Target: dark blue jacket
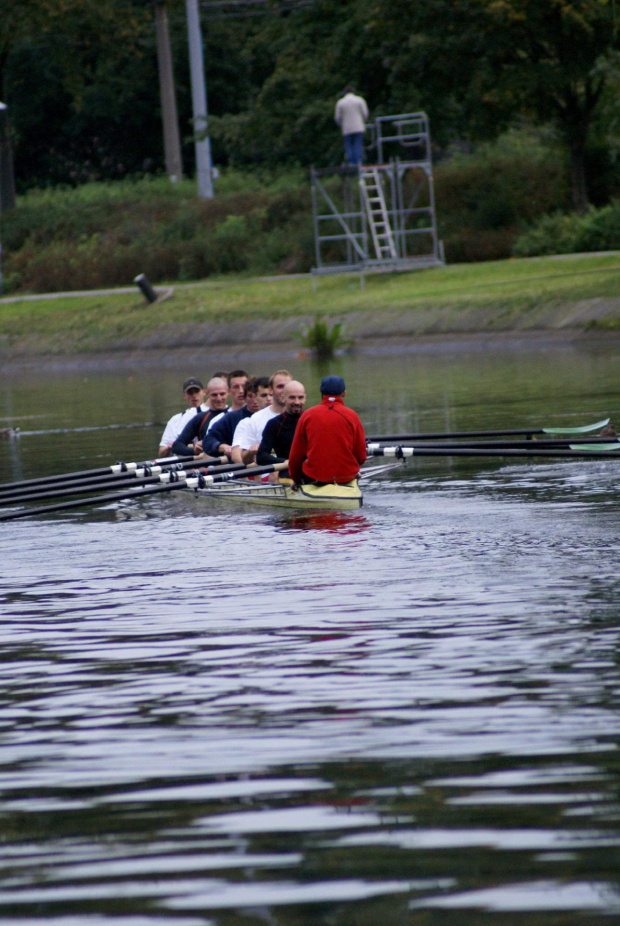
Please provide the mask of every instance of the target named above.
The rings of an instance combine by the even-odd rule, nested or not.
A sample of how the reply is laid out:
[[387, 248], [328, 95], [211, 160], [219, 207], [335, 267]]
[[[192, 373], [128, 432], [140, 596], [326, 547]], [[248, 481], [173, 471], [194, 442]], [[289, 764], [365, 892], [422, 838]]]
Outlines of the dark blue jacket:
[[297, 424], [301, 416], [297, 415], [290, 415], [285, 412], [269, 420], [264, 428], [261, 441], [257, 453], [256, 461], [258, 465], [268, 465], [283, 462], [288, 459]]
[[229, 412], [213, 425], [212, 429], [203, 437], [203, 449], [205, 453], [214, 456], [220, 455], [218, 449], [220, 444], [232, 445], [232, 441], [237, 424], [243, 419], [250, 416], [252, 414], [245, 405], [241, 409]]
[[[202, 442], [212, 419], [216, 416], [222, 414], [222, 412], [209, 409], [207, 412], [200, 412], [190, 419], [183, 429], [181, 433], [172, 446], [172, 454], [180, 456], [185, 456], [190, 455], [194, 452], [193, 447], [194, 441], [197, 437]], [[228, 413], [224, 413], [225, 418]]]

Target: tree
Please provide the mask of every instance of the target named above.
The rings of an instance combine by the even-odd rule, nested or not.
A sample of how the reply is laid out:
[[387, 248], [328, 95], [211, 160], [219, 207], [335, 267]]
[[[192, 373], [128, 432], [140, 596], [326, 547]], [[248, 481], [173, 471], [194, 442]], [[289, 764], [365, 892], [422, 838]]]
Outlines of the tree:
[[314, 164], [323, 166], [342, 162], [342, 140], [333, 118], [335, 102], [346, 84], [353, 83], [366, 98], [374, 112], [380, 111], [385, 82], [385, 72], [381, 59], [370, 38], [359, 0], [318, 0], [285, 15], [274, 14], [262, 17], [246, 43], [244, 54], [253, 85], [241, 110], [234, 113], [227, 107], [219, 118], [210, 118], [216, 140], [236, 159], [245, 162], [293, 162], [304, 165]]
[[[157, 87], [152, 10], [144, 5], [135, 6], [130, 0], [17, 0], [0, 6], [0, 84], [13, 119], [17, 176], [27, 183], [88, 179], [90, 169], [93, 176], [115, 175], [113, 166], [123, 169], [123, 154], [131, 152], [128, 143], [132, 130], [136, 131], [136, 147], [141, 150], [140, 122], [145, 108], [156, 113], [148, 119], [157, 125], [157, 97], [153, 100], [153, 86]], [[161, 142], [157, 131], [156, 151], [160, 150]]]
[[388, 5], [368, 1], [370, 26], [383, 48], [392, 86], [397, 93], [407, 83], [420, 89], [433, 119], [435, 106], [441, 115], [460, 116], [463, 134], [487, 136], [502, 130], [519, 113], [539, 123], [555, 123], [569, 151], [574, 207], [581, 212], [589, 207], [583, 156], [595, 113], [610, 74], [617, 71], [617, 54], [620, 49], [613, 0], [426, 0], [422, 3], [394, 0]]

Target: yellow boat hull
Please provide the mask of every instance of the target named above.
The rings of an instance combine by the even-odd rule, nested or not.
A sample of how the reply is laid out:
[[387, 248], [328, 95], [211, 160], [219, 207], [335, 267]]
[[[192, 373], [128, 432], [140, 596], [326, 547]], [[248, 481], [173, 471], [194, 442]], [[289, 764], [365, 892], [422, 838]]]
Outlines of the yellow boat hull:
[[363, 495], [356, 479], [344, 485], [329, 484], [320, 486], [310, 484], [294, 489], [290, 483], [264, 484], [253, 485], [243, 484], [216, 486], [199, 491], [199, 495], [218, 500], [244, 502], [255, 504], [297, 509], [326, 510], [357, 510], [363, 505]]

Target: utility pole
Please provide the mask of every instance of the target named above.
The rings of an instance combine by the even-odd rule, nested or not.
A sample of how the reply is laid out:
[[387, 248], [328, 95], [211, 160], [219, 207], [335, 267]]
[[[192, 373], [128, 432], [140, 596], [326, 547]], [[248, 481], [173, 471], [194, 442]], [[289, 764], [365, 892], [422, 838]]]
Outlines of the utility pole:
[[203, 199], [213, 198], [214, 194], [213, 190], [210, 142], [207, 132], [207, 105], [202, 38], [198, 6], [198, 0], [186, 0], [192, 98], [198, 196]]
[[155, 13], [158, 63], [161, 104], [163, 127], [165, 163], [167, 173], [172, 183], [182, 179], [182, 162], [177, 108], [166, 4], [166, 0], [155, 0]]

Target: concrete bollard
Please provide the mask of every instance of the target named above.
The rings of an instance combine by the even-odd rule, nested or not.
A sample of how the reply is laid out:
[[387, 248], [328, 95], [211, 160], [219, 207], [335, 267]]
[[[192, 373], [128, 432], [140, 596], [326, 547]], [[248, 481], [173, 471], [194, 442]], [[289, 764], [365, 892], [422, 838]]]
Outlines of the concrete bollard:
[[134, 283], [136, 284], [143, 294], [148, 303], [152, 303], [156, 302], [158, 298], [157, 294], [144, 274], [140, 274], [134, 279]]

